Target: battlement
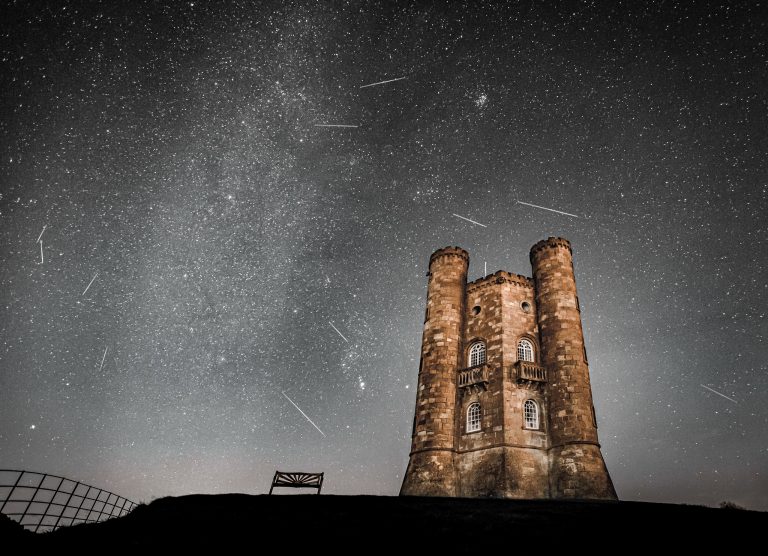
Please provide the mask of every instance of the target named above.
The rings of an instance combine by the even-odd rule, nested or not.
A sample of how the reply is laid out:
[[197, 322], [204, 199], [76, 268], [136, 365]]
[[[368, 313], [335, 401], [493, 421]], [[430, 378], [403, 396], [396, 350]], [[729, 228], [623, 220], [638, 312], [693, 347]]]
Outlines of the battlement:
[[530, 288], [534, 288], [534, 282], [532, 278], [523, 275], [511, 273], [503, 270], [499, 270], [492, 274], [475, 280], [467, 284], [467, 293], [469, 293], [485, 287], [497, 284], [509, 283], [516, 286]]
[[533, 264], [535, 254], [544, 249], [551, 248], [567, 248], [572, 255], [573, 250], [570, 243], [567, 239], [559, 237], [550, 237], [537, 243], [530, 249], [530, 259]]
[[429, 263], [431, 265], [436, 259], [443, 257], [454, 256], [458, 257], [462, 259], [468, 263], [469, 259], [469, 255], [467, 251], [457, 246], [449, 246], [437, 250], [431, 255]]

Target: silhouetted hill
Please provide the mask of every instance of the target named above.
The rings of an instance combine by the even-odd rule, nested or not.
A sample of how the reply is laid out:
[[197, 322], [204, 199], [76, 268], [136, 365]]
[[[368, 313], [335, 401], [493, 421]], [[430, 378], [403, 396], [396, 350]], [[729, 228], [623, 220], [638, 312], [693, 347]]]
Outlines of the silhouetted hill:
[[100, 523], [64, 528], [55, 532], [24, 539], [23, 544], [31, 548], [50, 549], [97, 547], [136, 551], [219, 550], [244, 546], [251, 552], [269, 551], [268, 545], [279, 547], [280, 551], [324, 547], [343, 552], [377, 552], [381, 549], [413, 550], [419, 548], [440, 548], [452, 553], [497, 546], [516, 551], [526, 547], [561, 547], [580, 555], [585, 550], [601, 552], [620, 552], [623, 548], [651, 547], [664, 554], [673, 546], [732, 546], [761, 540], [768, 525], [768, 513], [678, 505], [624, 502], [470, 499], [314, 495], [282, 496], [229, 494], [224, 495], [195, 495], [160, 499], [139, 507], [125, 517]]
[[2, 548], [2, 543], [11, 540], [16, 541], [26, 539], [34, 534], [25, 529], [25, 528], [16, 521], [3, 514], [0, 514], [0, 548]]

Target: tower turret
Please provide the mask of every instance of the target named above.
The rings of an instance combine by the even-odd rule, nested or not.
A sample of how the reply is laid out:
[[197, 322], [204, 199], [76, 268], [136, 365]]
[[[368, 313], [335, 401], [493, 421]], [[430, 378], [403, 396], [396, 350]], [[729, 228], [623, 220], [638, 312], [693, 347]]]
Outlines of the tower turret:
[[530, 256], [535, 284], [542, 357], [542, 362], [549, 372], [548, 393], [549, 397], [550, 473], [550, 489], [552, 498], [616, 499], [615, 491], [601, 454], [593, 405], [588, 367], [573, 268], [571, 244], [563, 238], [551, 237], [532, 246]]
[[457, 369], [460, 365], [463, 326], [466, 311], [465, 304], [465, 295], [469, 256], [465, 250], [457, 247], [446, 247], [433, 253], [429, 263], [427, 305], [423, 331], [422, 346], [410, 458], [400, 495], [433, 496], [458, 496], [456, 471], [454, 459], [456, 444]]

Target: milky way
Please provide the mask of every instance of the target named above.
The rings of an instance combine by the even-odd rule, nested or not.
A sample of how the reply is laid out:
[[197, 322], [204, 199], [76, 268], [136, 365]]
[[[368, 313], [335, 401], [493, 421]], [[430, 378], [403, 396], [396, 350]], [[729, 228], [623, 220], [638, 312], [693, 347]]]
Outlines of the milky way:
[[618, 5], [610, 3], [474, 3], [437, 8], [382, 2], [131, 2], [11, 3], [2, 17], [0, 158], [0, 467], [48, 471], [102, 486], [136, 501], [194, 492], [266, 492], [274, 470], [326, 471], [326, 492], [396, 494], [408, 459], [429, 254], [446, 245], [460, 245], [471, 254], [470, 280], [499, 269], [530, 275], [528, 251], [539, 239], [558, 234], [572, 241], [603, 454], [621, 499], [714, 504], [724, 500], [768, 510], [767, 195], [768, 17], [759, 3]]

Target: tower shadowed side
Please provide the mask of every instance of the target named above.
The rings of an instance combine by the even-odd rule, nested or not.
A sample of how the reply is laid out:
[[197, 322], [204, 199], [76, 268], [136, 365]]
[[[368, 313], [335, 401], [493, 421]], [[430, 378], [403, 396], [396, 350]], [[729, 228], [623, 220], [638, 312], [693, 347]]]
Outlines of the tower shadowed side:
[[551, 237], [534, 245], [530, 254], [535, 284], [543, 363], [551, 373], [548, 388], [549, 399], [550, 471], [550, 489], [552, 498], [617, 499], [616, 493], [602, 457], [598, 441], [589, 374], [573, 267], [571, 244], [565, 239]]

